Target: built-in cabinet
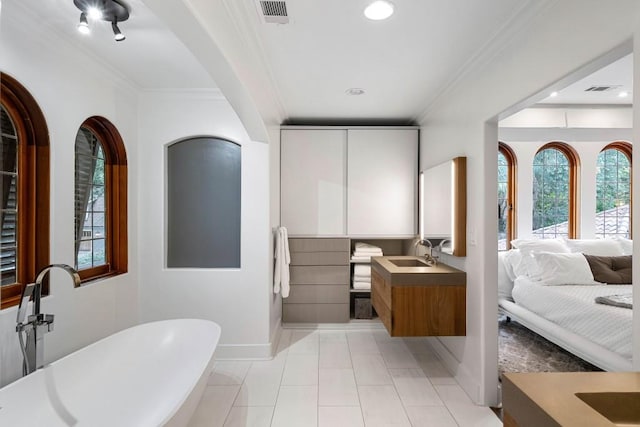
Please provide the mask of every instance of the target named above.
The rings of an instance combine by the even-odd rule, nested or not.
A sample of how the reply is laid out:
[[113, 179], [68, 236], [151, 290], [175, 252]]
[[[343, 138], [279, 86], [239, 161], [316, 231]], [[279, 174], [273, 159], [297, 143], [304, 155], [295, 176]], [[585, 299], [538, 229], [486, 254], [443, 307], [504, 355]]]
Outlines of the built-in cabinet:
[[283, 322], [290, 323], [337, 323], [348, 322], [350, 318], [350, 256], [349, 252], [350, 244], [349, 238], [328, 238], [324, 239], [304, 238], [290, 238], [289, 245], [291, 258], [290, 269], [290, 293], [288, 297], [283, 299]]
[[306, 128], [286, 127], [281, 130], [281, 224], [287, 227], [290, 236], [317, 236], [412, 237], [416, 234], [418, 158], [418, 128]]

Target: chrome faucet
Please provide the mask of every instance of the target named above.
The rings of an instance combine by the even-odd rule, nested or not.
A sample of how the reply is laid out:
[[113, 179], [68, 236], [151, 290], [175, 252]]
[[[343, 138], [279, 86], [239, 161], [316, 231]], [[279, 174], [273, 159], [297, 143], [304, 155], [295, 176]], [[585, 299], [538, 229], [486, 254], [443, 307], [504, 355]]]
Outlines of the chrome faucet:
[[437, 258], [432, 255], [433, 245], [430, 240], [426, 239], [419, 239], [415, 242], [414, 247], [415, 247], [414, 251], [414, 255], [418, 245], [425, 247], [426, 251], [424, 257], [426, 262], [428, 266], [433, 266], [437, 264]]
[[[23, 356], [23, 375], [27, 375], [42, 367], [44, 362], [44, 343], [43, 339], [45, 334], [53, 330], [54, 314], [44, 314], [40, 312], [40, 306], [42, 290], [42, 283], [49, 272], [54, 268], [60, 268], [67, 272], [73, 279], [74, 287], [79, 287], [82, 282], [76, 270], [65, 264], [53, 264], [43, 268], [36, 277], [35, 283], [26, 285], [23, 291], [21, 298], [17, 316], [17, 323], [16, 330], [19, 337], [20, 345]], [[33, 296], [33, 310], [31, 315], [26, 316], [28, 300]], [[22, 337], [24, 332], [26, 339]]]

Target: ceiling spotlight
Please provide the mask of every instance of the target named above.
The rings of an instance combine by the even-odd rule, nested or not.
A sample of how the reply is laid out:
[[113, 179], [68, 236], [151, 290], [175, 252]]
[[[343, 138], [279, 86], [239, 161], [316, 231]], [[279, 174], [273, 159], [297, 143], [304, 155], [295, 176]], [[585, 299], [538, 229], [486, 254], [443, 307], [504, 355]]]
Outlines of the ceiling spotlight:
[[115, 41], [121, 41], [126, 39], [117, 24], [129, 19], [130, 15], [129, 9], [123, 0], [73, 0], [74, 5], [81, 11], [81, 18], [77, 29], [86, 35], [90, 30], [87, 18], [94, 20], [102, 20], [111, 23]]
[[629, 93], [625, 91], [621, 91], [620, 93], [619, 91], [618, 97], [623, 98], [628, 97], [629, 95]]
[[90, 33], [90, 29], [88, 23], [86, 14], [83, 11], [80, 16], [80, 21], [78, 25], [77, 26], [78, 31], [83, 34], [88, 34]]
[[114, 35], [115, 42], [116, 41], [121, 41], [125, 40], [126, 37], [124, 36], [117, 25], [117, 20], [114, 20], [112, 23], [112, 28]]
[[394, 5], [390, 1], [384, 0], [376, 0], [371, 3], [365, 8], [364, 13], [367, 18], [373, 20], [383, 20], [389, 18], [394, 12]]
[[552, 91], [554, 92], [551, 92], [549, 96], [552, 97], [556, 97], [558, 94], [558, 92], [556, 91]]
[[87, 16], [93, 20], [100, 20], [103, 18], [103, 14], [102, 10], [95, 6], [92, 6], [87, 8]]

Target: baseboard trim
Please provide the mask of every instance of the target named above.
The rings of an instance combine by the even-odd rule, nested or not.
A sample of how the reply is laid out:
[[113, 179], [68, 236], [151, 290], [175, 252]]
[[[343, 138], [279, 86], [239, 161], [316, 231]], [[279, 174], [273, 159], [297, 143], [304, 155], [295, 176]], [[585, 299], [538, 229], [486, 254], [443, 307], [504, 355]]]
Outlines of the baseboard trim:
[[216, 360], [268, 360], [272, 359], [276, 352], [282, 333], [282, 327], [281, 322], [278, 322], [276, 327], [272, 333], [270, 338], [270, 342], [263, 344], [219, 344], [216, 350], [215, 357]]
[[436, 337], [428, 337], [427, 341], [438, 355], [446, 368], [454, 377], [458, 383], [475, 404], [481, 405], [485, 404], [482, 401], [480, 394], [480, 384], [477, 383], [467, 369], [443, 343]]

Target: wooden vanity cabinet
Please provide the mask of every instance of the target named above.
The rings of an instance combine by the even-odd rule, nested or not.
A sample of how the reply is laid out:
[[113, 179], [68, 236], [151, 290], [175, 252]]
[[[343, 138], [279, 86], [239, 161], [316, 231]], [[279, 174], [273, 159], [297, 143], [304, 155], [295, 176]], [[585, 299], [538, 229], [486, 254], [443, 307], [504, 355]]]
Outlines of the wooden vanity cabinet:
[[386, 279], [379, 269], [379, 264], [372, 266], [372, 303], [379, 317], [391, 336], [466, 336], [466, 288], [465, 284], [455, 285], [447, 284], [413, 285], [401, 284], [395, 285], [392, 280]]

